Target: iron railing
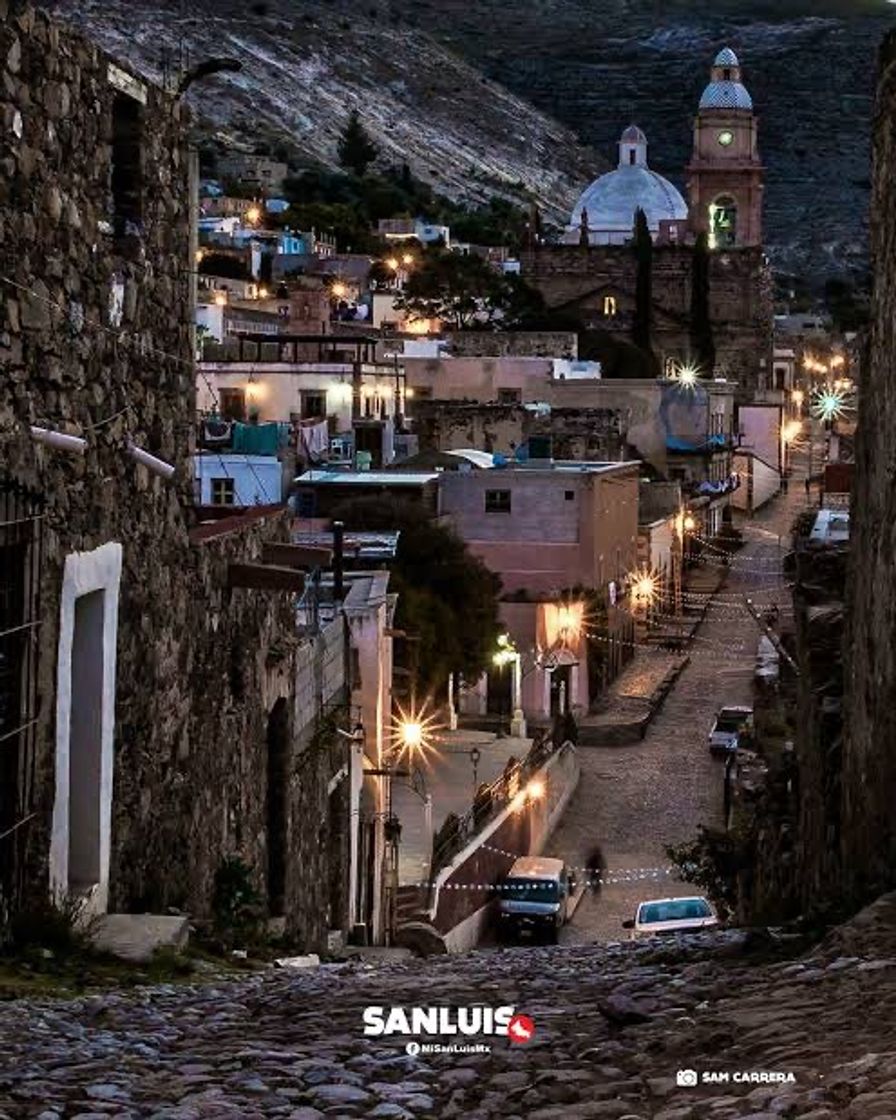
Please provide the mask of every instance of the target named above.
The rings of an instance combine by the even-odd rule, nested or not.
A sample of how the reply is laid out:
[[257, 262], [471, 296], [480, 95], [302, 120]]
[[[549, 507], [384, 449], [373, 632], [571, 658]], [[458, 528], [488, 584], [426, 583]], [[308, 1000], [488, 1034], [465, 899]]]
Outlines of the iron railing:
[[43, 500], [13, 480], [0, 478], [0, 928], [8, 912], [21, 902], [25, 888], [28, 849], [35, 813], [37, 690], [40, 615], [39, 608], [43, 510]]

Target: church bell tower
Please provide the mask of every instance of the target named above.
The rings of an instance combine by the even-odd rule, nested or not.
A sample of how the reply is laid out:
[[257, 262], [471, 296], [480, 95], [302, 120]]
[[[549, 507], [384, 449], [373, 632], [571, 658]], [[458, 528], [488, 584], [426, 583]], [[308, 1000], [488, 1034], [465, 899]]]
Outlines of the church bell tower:
[[707, 233], [711, 250], [762, 245], [763, 168], [758, 153], [758, 124], [750, 94], [742, 83], [740, 63], [735, 53], [727, 46], [715, 57], [710, 80], [701, 97], [694, 127], [694, 144], [692, 158], [687, 170], [691, 228], [694, 234]]

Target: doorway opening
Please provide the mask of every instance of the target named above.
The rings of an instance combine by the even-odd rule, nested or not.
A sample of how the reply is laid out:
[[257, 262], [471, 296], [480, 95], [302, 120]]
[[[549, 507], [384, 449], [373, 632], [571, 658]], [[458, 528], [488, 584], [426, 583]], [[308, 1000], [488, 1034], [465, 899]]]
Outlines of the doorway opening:
[[267, 726], [267, 881], [269, 914], [274, 917], [282, 916], [285, 912], [287, 850], [289, 726], [289, 711], [285, 698], [280, 698], [276, 702], [269, 716]]

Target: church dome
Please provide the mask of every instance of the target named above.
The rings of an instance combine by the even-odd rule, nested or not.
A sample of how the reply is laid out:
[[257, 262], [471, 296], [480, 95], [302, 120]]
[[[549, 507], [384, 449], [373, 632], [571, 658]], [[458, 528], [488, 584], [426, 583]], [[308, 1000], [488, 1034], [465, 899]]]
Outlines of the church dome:
[[724, 47], [717, 55], [711, 68], [711, 80], [704, 90], [699, 103], [700, 110], [712, 109], [753, 111], [753, 104], [751, 96], [741, 81], [741, 69], [738, 57], [730, 47]]
[[705, 89], [699, 103], [699, 109], [741, 109], [750, 111], [754, 108], [751, 96], [743, 84], [739, 82], [721, 80], [710, 82]]
[[640, 129], [633, 125], [623, 132], [619, 145], [619, 164], [616, 170], [600, 176], [581, 195], [573, 211], [564, 239], [568, 243], [575, 243], [581, 239], [583, 224], [583, 210], [587, 216], [588, 238], [590, 244], [620, 244], [632, 239], [636, 210], [643, 209], [651, 233], [658, 234], [660, 221], [688, 219], [688, 207], [680, 193], [669, 181], [650, 169], [647, 163], [647, 138]]

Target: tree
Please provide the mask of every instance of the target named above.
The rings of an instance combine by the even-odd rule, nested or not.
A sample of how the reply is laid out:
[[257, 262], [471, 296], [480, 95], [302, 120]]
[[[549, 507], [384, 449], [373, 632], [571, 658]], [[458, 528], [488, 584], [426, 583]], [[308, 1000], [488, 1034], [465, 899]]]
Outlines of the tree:
[[345, 523], [347, 529], [357, 531], [400, 530], [398, 548], [389, 589], [399, 594], [395, 627], [416, 636], [416, 685], [419, 698], [444, 692], [449, 673], [458, 673], [473, 681], [488, 667], [500, 630], [498, 608], [499, 578], [469, 552], [463, 540], [450, 528], [435, 523], [424, 509], [410, 502], [376, 498], [363, 498], [345, 502], [332, 515]]
[[637, 263], [636, 284], [636, 302], [632, 336], [633, 342], [647, 353], [651, 353], [652, 287], [652, 264], [653, 242], [644, 211], [639, 208], [636, 212], [634, 248]]
[[709, 305], [709, 295], [710, 279], [709, 273], [710, 253], [707, 234], [703, 232], [698, 236], [693, 251], [692, 288], [691, 295], [691, 344], [702, 374], [711, 378], [715, 365], [715, 349]]
[[462, 330], [491, 321], [500, 301], [502, 277], [488, 263], [477, 256], [438, 250], [428, 252], [410, 275], [402, 295], [396, 302], [397, 307], [420, 319], [438, 319], [454, 330]]
[[357, 110], [353, 110], [339, 140], [338, 155], [340, 165], [359, 177], [363, 177], [367, 169], [377, 158], [378, 150], [361, 123]]

